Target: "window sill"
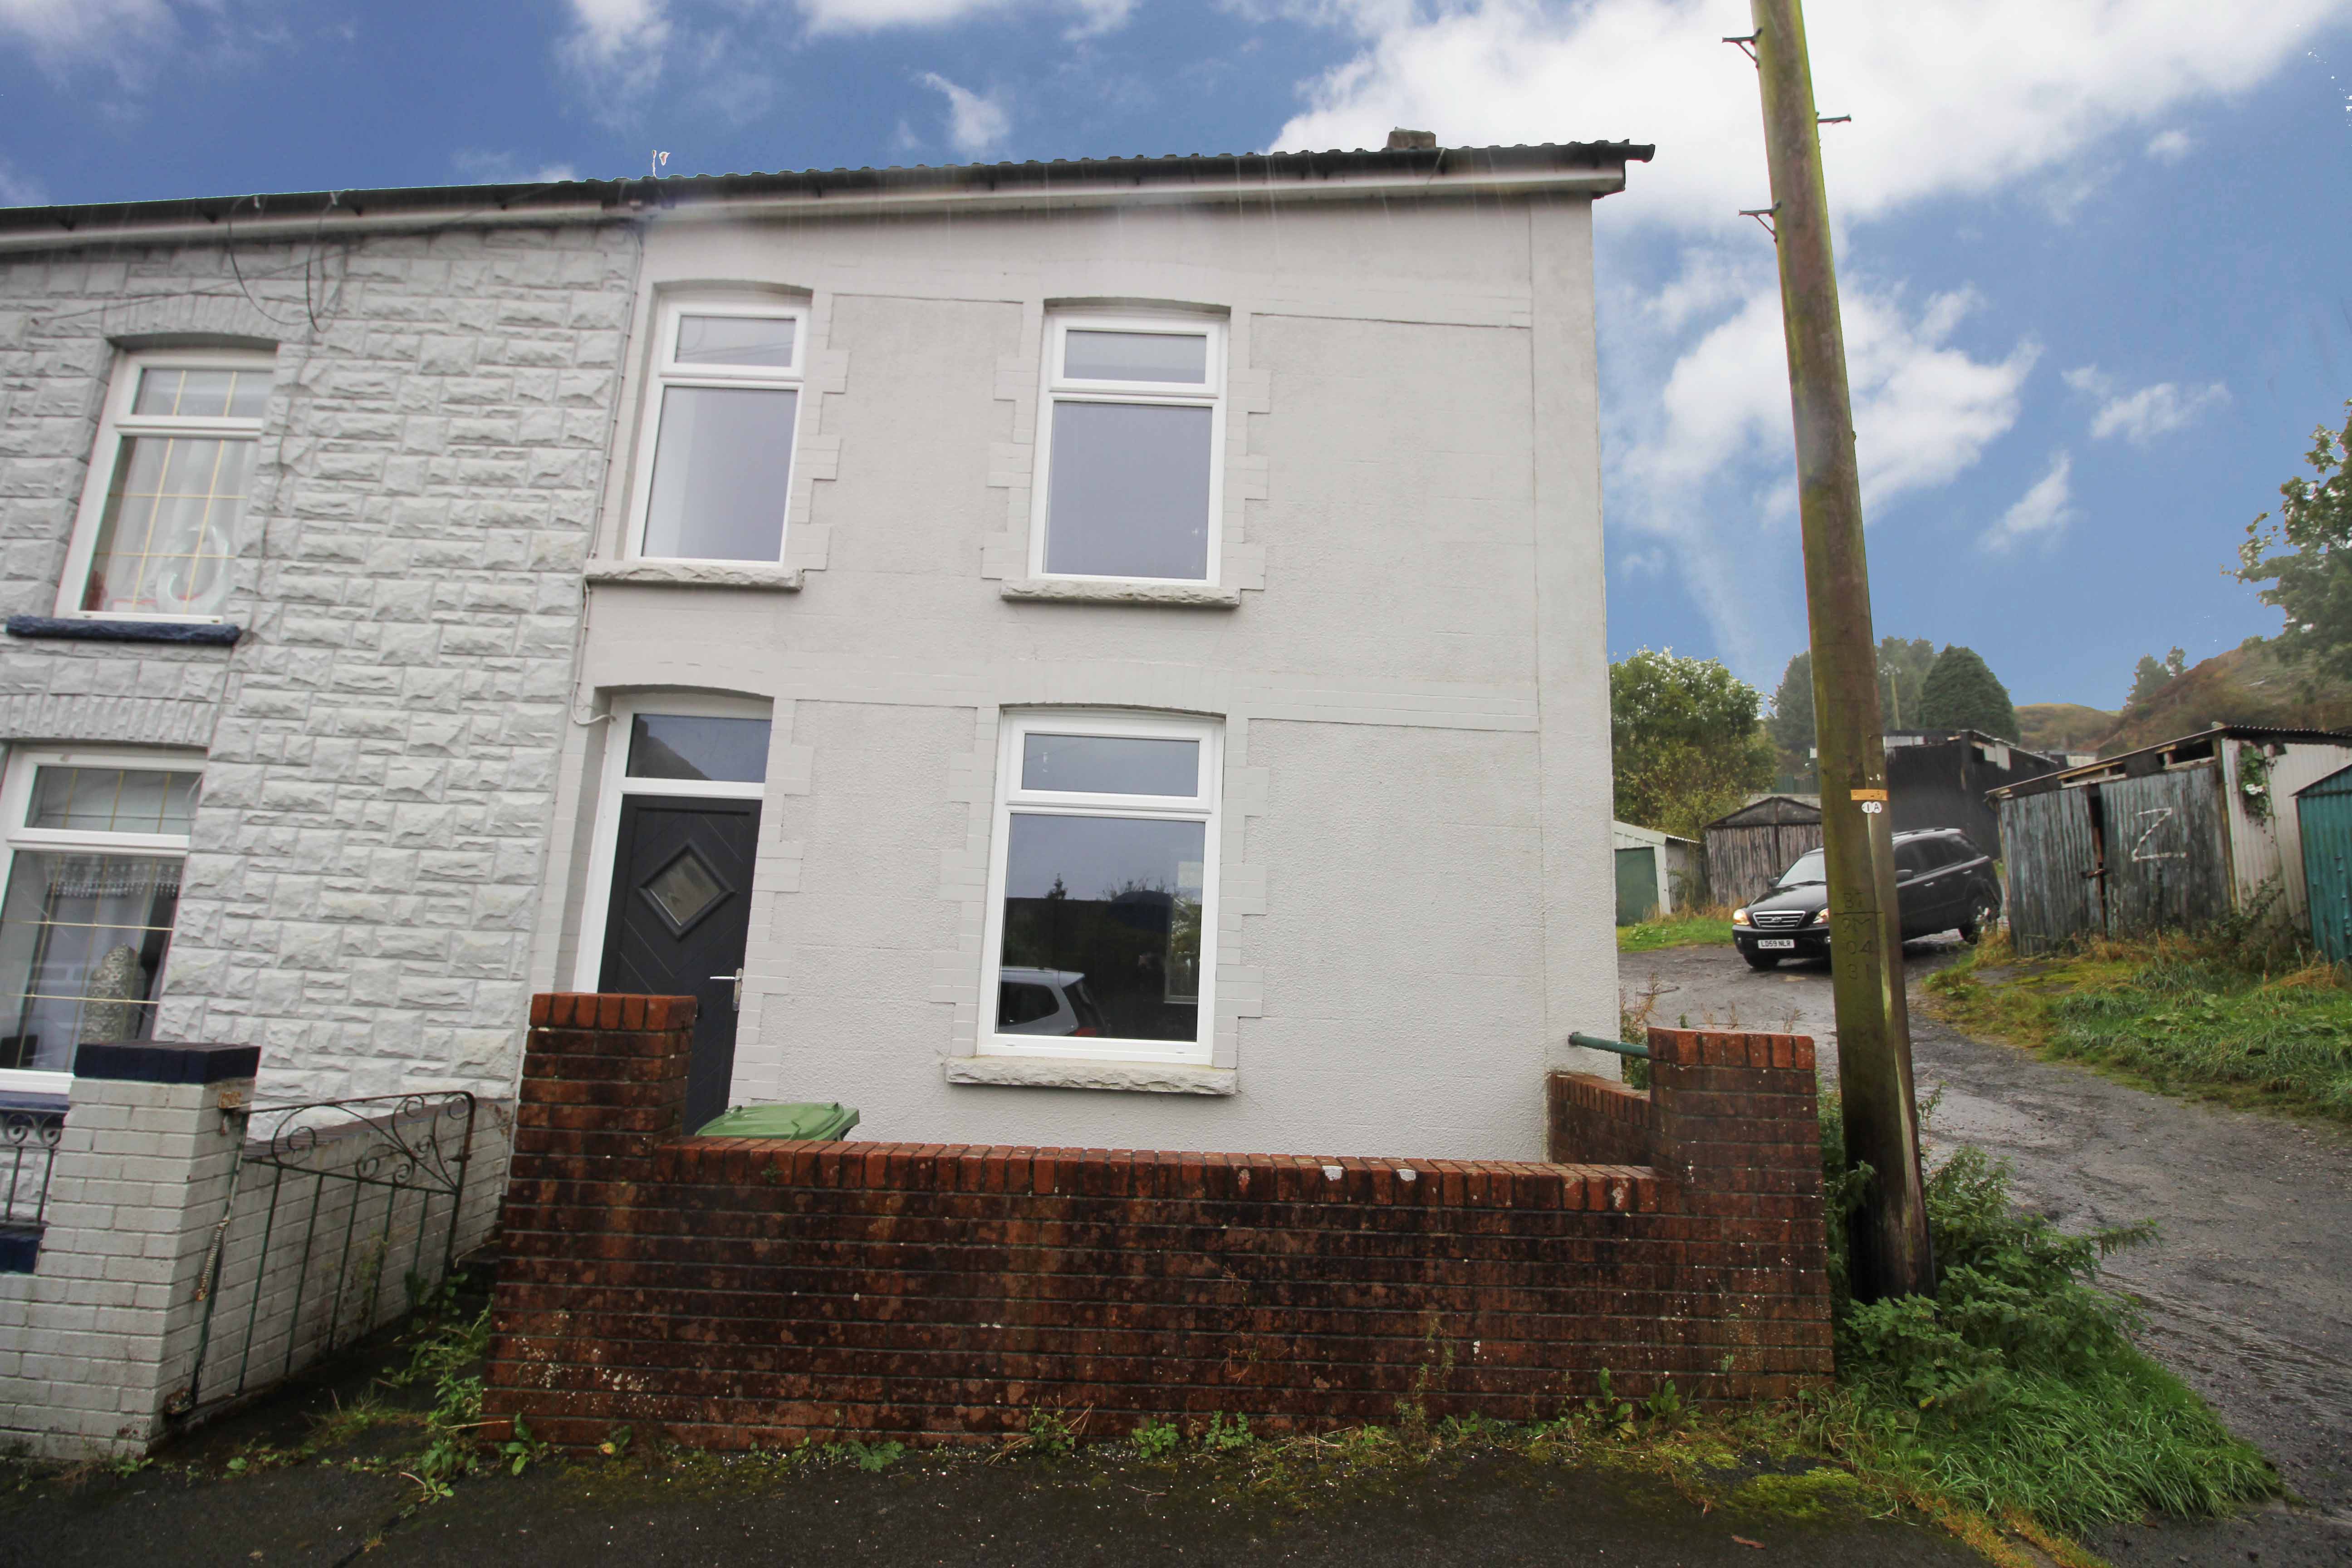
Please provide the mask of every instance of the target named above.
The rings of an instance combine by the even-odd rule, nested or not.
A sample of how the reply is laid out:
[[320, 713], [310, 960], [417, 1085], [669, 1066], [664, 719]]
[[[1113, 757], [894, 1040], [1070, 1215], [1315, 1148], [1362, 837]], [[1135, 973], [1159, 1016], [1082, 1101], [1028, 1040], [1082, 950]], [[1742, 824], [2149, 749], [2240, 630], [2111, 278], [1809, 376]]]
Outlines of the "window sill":
[[1046, 579], [1006, 580], [1000, 588], [1003, 598], [1014, 601], [1135, 605], [1162, 605], [1194, 607], [1234, 608], [1241, 605], [1240, 590], [1209, 584]]
[[1231, 1097], [1238, 1091], [1236, 1071], [1187, 1064], [1033, 1057], [976, 1056], [949, 1059], [944, 1065], [944, 1076], [950, 1084], [1095, 1089]]
[[589, 584], [735, 589], [787, 593], [802, 591], [804, 581], [804, 571], [768, 563], [648, 559], [590, 560], [583, 574]]
[[221, 622], [179, 621], [150, 621], [110, 618], [53, 617], [19, 615], [8, 616], [5, 626], [7, 635], [20, 638], [155, 643], [199, 646], [233, 646], [245, 629], [237, 625]]

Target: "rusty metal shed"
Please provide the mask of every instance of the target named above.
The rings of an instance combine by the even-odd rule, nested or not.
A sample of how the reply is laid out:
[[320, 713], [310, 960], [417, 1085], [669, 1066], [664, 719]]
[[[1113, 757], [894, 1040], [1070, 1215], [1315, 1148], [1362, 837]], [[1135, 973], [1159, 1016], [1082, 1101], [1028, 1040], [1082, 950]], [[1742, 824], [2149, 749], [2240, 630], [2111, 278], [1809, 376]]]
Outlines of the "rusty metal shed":
[[2352, 763], [2352, 733], [2218, 724], [2203, 731], [1990, 792], [2000, 814], [2010, 933], [2021, 952], [2042, 952], [2075, 937], [2186, 928], [2262, 904], [2299, 927], [2308, 917], [2302, 837], [2293, 797], [2304, 787]]
[[1753, 901], [1800, 855], [1822, 844], [1822, 815], [1818, 805], [1790, 795], [1765, 795], [1708, 824], [1703, 831], [1709, 896], [1721, 902], [1739, 905]]

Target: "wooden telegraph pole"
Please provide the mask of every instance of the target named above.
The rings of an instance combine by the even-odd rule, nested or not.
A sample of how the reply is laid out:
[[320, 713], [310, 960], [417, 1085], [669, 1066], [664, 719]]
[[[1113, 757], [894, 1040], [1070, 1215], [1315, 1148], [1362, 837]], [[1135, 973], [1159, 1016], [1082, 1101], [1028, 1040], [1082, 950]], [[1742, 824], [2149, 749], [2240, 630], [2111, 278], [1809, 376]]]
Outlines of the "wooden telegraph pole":
[[1759, 68], [1773, 207], [1757, 215], [1774, 234], [1779, 259], [1795, 434], [1831, 926], [1840, 1080], [1848, 1160], [1869, 1164], [1874, 1177], [1851, 1227], [1851, 1279], [1858, 1300], [1934, 1291], [1934, 1270], [1925, 1208], [1900, 942], [1876, 666], [1851, 405], [1812, 84], [1799, 0], [1750, 0], [1755, 34], [1734, 41], [1750, 49]]

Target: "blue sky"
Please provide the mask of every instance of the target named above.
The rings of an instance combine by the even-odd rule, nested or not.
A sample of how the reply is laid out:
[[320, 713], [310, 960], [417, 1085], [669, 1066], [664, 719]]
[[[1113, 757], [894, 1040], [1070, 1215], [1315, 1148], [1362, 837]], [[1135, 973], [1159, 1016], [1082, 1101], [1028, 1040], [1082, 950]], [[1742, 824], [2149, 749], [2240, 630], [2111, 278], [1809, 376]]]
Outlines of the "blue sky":
[[[1612, 645], [1716, 655], [1769, 690], [1804, 630], [1771, 244], [1735, 210], [1766, 202], [1752, 69], [1719, 37], [1748, 30], [1741, 0], [529, 0], [366, 5], [319, 0], [0, 0], [0, 204], [646, 173], [657, 148], [669, 173], [1375, 144], [1394, 123], [1433, 129], [1446, 144], [1630, 137], [1660, 148], [1598, 216]], [[1878, 630], [1978, 647], [2021, 700], [2117, 704], [2137, 657], [2179, 643], [2200, 658], [2275, 627], [2277, 616], [2221, 574], [2249, 519], [2270, 506], [2322, 420], [2340, 425], [2352, 377], [2352, 0], [1816, 0], [1807, 11], [1822, 106], [1855, 121], [1824, 132], [1855, 387]]]

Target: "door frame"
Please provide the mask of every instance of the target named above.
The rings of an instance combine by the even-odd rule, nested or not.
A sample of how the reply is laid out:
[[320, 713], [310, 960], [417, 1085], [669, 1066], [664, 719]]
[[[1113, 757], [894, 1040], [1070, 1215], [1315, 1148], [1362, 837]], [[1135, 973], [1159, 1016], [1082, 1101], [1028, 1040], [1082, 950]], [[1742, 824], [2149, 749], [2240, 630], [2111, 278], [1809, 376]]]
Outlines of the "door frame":
[[625, 795], [642, 795], [669, 797], [748, 800], [765, 804], [766, 783], [714, 782], [629, 777], [626, 773], [627, 738], [632, 720], [639, 712], [771, 720], [771, 762], [773, 749], [772, 702], [765, 699], [693, 693], [652, 691], [612, 698], [579, 926], [573, 973], [574, 990], [592, 994], [601, 990], [622, 804]]

